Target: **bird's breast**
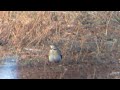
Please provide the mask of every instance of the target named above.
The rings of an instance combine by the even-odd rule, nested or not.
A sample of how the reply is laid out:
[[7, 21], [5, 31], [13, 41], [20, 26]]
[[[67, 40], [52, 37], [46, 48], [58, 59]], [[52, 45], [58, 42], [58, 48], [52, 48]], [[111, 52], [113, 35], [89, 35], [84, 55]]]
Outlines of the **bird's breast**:
[[55, 61], [60, 61], [62, 59], [60, 54], [55, 51], [50, 51], [49, 56], [49, 61], [52, 61], [50, 62]]

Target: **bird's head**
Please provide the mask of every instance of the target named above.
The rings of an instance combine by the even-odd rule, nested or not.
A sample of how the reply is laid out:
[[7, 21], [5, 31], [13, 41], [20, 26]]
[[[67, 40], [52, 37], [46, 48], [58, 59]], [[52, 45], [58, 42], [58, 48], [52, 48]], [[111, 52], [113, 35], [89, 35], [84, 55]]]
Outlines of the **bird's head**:
[[56, 49], [58, 48], [54, 45], [50, 45], [50, 48], [55, 50]]

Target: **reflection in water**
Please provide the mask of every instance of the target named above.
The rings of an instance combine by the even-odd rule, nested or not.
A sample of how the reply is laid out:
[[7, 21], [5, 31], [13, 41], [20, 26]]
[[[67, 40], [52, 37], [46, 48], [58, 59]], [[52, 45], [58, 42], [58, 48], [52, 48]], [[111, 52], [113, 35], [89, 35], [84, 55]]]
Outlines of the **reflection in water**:
[[4, 60], [3, 61], [2, 63], [4, 64], [0, 65], [0, 79], [17, 79], [17, 57], [8, 57]]

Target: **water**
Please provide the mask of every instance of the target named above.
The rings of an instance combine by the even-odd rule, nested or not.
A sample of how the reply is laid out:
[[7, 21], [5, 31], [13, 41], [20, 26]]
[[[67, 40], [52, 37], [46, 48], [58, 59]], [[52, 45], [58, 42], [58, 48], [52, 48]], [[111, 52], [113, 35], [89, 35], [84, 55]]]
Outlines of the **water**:
[[[78, 78], [79, 76], [79, 71], [77, 74], [74, 72], [72, 73], [71, 71], [69, 74], [68, 70], [61, 66], [59, 67], [60, 66], [53, 64], [54, 65], [50, 64], [52, 65], [46, 65], [45, 62], [38, 62], [34, 60], [34, 62], [26, 64], [27, 65], [22, 65], [19, 63], [20, 61], [17, 56], [6, 56], [4, 60], [0, 60], [0, 79], [51, 79], [64, 77], [65, 74], [68, 75], [67, 78], [70, 77], [71, 79], [71, 75], [75, 73], [75, 78]], [[66, 73], [67, 71], [68, 73], [68, 74]]]
[[2, 65], [0, 65], [0, 79], [17, 79], [18, 74], [17, 71], [17, 57], [6, 57], [8, 58], [4, 58], [6, 59], [2, 61]]

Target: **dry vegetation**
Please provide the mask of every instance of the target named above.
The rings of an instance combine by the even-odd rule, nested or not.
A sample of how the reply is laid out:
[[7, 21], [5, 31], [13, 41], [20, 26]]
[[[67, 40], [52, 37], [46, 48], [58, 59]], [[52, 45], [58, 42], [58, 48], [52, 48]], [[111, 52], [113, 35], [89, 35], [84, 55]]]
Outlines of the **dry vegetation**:
[[[19, 57], [18, 64], [20, 64], [20, 71], [23, 75], [22, 79], [23, 78], [68, 78], [72, 79], [76, 78], [80, 79], [87, 78], [120, 78], [119, 71], [120, 66], [119, 65], [120, 55], [119, 57], [120, 38], [119, 40], [120, 34], [120, 12], [118, 11], [65, 11], [67, 12], [59, 11], [30, 11], [1, 11], [0, 14], [0, 45], [1, 43], [0, 52], [0, 57], [2, 58], [8, 55], [16, 55], [16, 53]], [[45, 63], [48, 59], [47, 55], [49, 50], [49, 44], [50, 44], [53, 43], [57, 45], [61, 50], [63, 55], [63, 61], [58, 65], [46, 65], [46, 63]], [[25, 67], [28, 68], [28, 69], [23, 68]]]

